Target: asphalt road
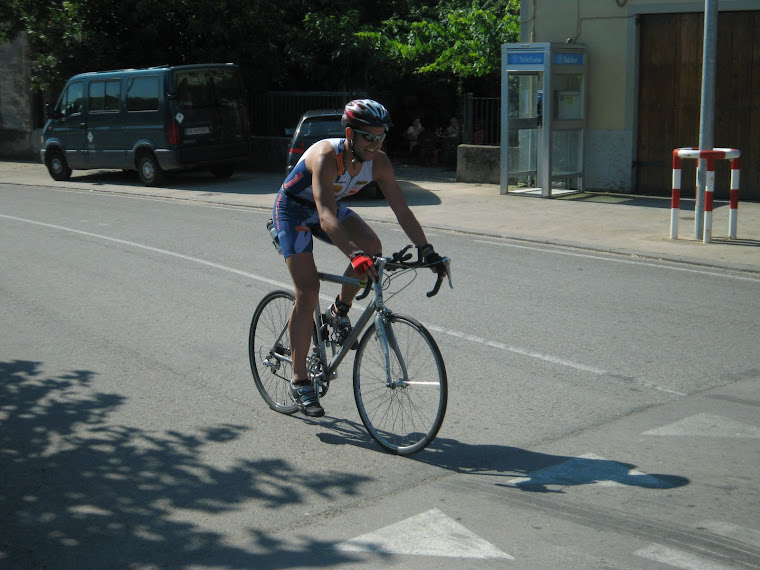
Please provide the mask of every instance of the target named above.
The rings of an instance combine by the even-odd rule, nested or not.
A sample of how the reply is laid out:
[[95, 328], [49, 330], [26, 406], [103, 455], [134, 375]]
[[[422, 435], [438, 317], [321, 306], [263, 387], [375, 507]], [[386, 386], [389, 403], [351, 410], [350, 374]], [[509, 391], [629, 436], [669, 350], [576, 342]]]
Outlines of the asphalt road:
[[[760, 369], [760, 279], [755, 275], [441, 231], [428, 236], [454, 263], [454, 288], [427, 300], [433, 277], [423, 273], [389, 303], [398, 312], [412, 314], [432, 330], [446, 360], [450, 384], [449, 412], [437, 439], [427, 450], [409, 459], [383, 454], [365, 432], [354, 407], [348, 360], [324, 402], [326, 418], [284, 417], [269, 410], [256, 391], [248, 368], [247, 337], [252, 310], [266, 291], [289, 286], [284, 264], [267, 241], [265, 211], [122, 195], [0, 185], [0, 319], [0, 423], [0, 566], [19, 568], [246, 568], [331, 567], [468, 568], [472, 566], [528, 568], [760, 568], [760, 516], [758, 512]], [[393, 225], [378, 222], [377, 229], [389, 251], [408, 243]], [[338, 270], [345, 262], [333, 249], [317, 245], [319, 266]]]

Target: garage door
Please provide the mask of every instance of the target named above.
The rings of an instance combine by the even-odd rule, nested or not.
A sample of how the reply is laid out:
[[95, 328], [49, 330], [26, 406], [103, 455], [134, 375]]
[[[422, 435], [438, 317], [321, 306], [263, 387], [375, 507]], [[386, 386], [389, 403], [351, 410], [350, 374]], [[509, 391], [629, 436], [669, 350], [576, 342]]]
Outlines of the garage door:
[[[636, 183], [636, 193], [652, 195], [669, 195], [671, 184], [671, 158], [674, 147], [698, 147], [700, 111], [703, 28], [703, 13], [682, 14], [642, 15], [640, 21], [640, 64]], [[737, 148], [742, 152], [740, 199], [759, 201], [760, 194], [760, 11], [745, 12], [720, 12], [719, 19], [716, 87], [715, 146]], [[716, 172], [716, 198], [728, 198], [730, 171], [728, 161], [718, 161]], [[682, 185], [684, 197], [689, 197], [695, 184], [695, 163], [685, 160]]]

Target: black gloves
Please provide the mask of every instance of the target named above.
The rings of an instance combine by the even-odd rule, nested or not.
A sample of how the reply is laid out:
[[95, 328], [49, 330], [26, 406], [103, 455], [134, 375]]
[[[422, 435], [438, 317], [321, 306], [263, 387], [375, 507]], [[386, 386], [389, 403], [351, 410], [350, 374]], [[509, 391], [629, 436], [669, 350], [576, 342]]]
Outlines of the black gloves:
[[446, 273], [445, 265], [441, 256], [435, 252], [433, 246], [429, 244], [426, 244], [422, 246], [418, 246], [418, 260], [423, 264], [430, 267], [436, 273]]

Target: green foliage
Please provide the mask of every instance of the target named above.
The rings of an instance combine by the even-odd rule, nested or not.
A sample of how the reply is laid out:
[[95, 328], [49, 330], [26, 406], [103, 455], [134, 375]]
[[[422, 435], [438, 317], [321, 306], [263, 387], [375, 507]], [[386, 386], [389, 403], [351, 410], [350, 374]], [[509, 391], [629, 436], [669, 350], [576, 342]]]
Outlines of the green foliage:
[[391, 84], [394, 79], [410, 74], [461, 80], [496, 74], [500, 59], [500, 44], [517, 40], [519, 0], [391, 0], [363, 3], [343, 0], [0, 0], [0, 43], [12, 40], [22, 30], [26, 31], [33, 51], [32, 80], [42, 91], [55, 92], [70, 75], [86, 71], [168, 64], [234, 61], [242, 66], [251, 90], [288, 89], [346, 89]]
[[502, 44], [516, 41], [519, 37], [519, 7], [515, 0], [503, 3], [491, 2], [481, 4], [474, 2], [471, 8], [451, 7], [454, 3], [441, 4], [438, 18], [425, 18], [418, 21], [410, 21], [398, 18], [383, 21], [381, 31], [363, 31], [359, 35], [375, 49], [387, 54], [388, 59], [401, 61], [404, 71], [419, 74], [451, 74], [460, 81], [470, 78], [479, 78], [498, 74]]

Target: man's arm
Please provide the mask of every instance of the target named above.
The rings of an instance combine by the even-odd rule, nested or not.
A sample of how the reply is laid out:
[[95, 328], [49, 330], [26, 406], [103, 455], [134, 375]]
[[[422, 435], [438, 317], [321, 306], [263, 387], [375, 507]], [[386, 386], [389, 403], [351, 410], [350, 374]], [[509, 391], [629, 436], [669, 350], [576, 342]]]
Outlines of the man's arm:
[[409, 207], [403, 192], [396, 179], [392, 164], [385, 153], [378, 153], [374, 160], [373, 169], [373, 177], [380, 186], [386, 200], [393, 211], [400, 225], [414, 245], [419, 247], [428, 243], [424, 232], [415, 215]]
[[351, 257], [352, 253], [360, 249], [349, 237], [338, 221], [337, 214], [337, 203], [333, 190], [333, 182], [338, 177], [337, 163], [332, 145], [328, 142], [324, 141], [316, 144], [322, 145], [320, 149], [307, 158], [307, 167], [312, 173], [312, 188], [322, 230], [329, 236], [331, 240], [347, 257]]

